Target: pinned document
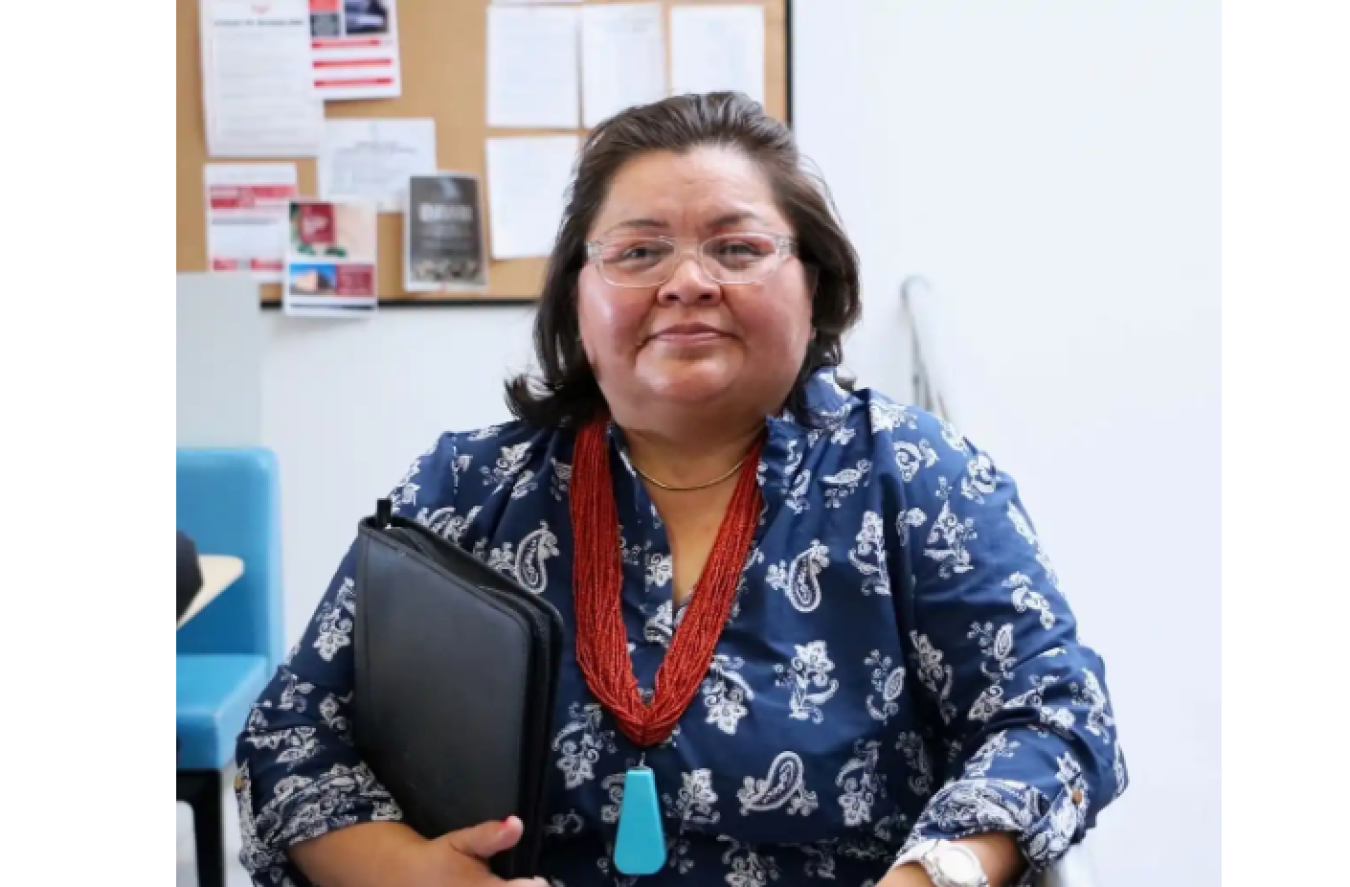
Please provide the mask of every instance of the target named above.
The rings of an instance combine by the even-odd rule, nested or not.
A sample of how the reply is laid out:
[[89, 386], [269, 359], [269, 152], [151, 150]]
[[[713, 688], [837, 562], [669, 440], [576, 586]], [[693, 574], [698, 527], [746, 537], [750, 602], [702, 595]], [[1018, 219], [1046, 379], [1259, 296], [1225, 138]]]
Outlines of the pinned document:
[[487, 265], [484, 238], [480, 183], [478, 177], [470, 174], [438, 173], [433, 175], [415, 176], [410, 179], [408, 209], [405, 221], [405, 288], [412, 293], [445, 290], [483, 290], [487, 284]]
[[332, 119], [325, 121], [318, 170], [319, 192], [324, 200], [370, 201], [383, 213], [402, 212], [409, 176], [433, 173], [436, 169], [435, 121], [429, 118], [404, 119]]
[[547, 256], [552, 250], [565, 206], [566, 191], [570, 183], [572, 168], [580, 143], [576, 135], [527, 138], [496, 138], [487, 140], [487, 166], [491, 254], [497, 260]]
[[763, 105], [765, 101], [765, 10], [759, 5], [728, 5], [724, 6], [678, 6], [671, 9], [671, 92], [677, 94], [735, 91], [743, 93]]
[[579, 9], [494, 6], [488, 8], [487, 126], [494, 127], [578, 129], [580, 120]]
[[207, 149], [210, 157], [255, 158], [312, 157], [317, 153], [324, 108], [314, 89], [311, 73], [308, 0], [270, 0], [264, 4], [247, 0], [200, 0], [202, 81]]
[[661, 3], [635, 3], [624, 4], [587, 5], [583, 8], [582, 31], [582, 79], [584, 124], [586, 128], [594, 127], [607, 118], [627, 108], [660, 100], [666, 96], [666, 68]]
[[297, 168], [294, 163], [267, 164], [223, 163], [207, 163], [204, 170], [204, 182], [206, 191], [208, 268], [213, 272], [246, 271], [259, 283], [281, 282], [284, 263], [289, 202], [298, 196]]
[[286, 314], [300, 316], [351, 317], [367, 316], [376, 310], [377, 215], [374, 206], [367, 203], [297, 200], [290, 203], [283, 305]]
[[313, 75], [316, 90], [325, 100], [344, 100], [393, 98], [401, 95], [401, 68], [397, 16], [397, 0], [309, 0]]

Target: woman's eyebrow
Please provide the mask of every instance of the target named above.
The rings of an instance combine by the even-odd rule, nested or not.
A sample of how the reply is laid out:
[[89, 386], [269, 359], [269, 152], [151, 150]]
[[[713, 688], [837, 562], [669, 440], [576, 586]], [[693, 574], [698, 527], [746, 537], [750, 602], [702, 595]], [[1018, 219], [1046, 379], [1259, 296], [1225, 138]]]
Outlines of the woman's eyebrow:
[[[706, 224], [707, 230], [722, 230], [735, 227], [746, 221], [763, 223], [764, 219], [753, 211], [747, 210], [732, 210], [719, 215]], [[655, 218], [639, 217], [622, 221], [605, 230], [605, 235], [622, 230], [650, 231], [655, 230], [668, 230], [670, 226], [667, 222]]]
[[669, 225], [665, 222], [657, 219], [647, 218], [633, 218], [621, 222], [607, 229], [606, 233], [612, 232], [623, 229], [636, 230], [668, 229]]
[[765, 220], [750, 210], [737, 210], [721, 214], [708, 224], [709, 229], [723, 229], [739, 225], [743, 222], [749, 221], [761, 223]]

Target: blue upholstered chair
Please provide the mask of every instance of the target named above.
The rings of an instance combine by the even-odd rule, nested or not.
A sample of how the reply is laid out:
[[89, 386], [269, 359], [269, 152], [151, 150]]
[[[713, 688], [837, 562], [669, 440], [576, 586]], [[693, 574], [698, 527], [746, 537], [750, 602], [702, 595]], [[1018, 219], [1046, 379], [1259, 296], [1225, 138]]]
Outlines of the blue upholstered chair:
[[177, 527], [192, 539], [201, 554], [230, 554], [243, 560], [244, 574], [177, 632], [177, 671], [178, 799], [193, 807], [199, 887], [224, 887], [223, 789], [222, 775], [232, 764], [235, 740], [245, 723], [250, 706], [283, 656], [283, 620], [281, 590], [281, 554], [278, 469], [274, 453], [260, 448], [177, 450]]

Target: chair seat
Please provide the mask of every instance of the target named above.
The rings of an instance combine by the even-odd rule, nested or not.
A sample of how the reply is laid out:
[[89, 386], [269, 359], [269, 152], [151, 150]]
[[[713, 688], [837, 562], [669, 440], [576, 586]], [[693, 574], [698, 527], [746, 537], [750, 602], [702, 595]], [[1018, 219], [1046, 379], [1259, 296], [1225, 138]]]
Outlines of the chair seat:
[[245, 655], [178, 655], [177, 660], [177, 732], [179, 741], [178, 770], [223, 770], [233, 757], [236, 738], [246, 723], [249, 707], [264, 686], [268, 677], [265, 657]]

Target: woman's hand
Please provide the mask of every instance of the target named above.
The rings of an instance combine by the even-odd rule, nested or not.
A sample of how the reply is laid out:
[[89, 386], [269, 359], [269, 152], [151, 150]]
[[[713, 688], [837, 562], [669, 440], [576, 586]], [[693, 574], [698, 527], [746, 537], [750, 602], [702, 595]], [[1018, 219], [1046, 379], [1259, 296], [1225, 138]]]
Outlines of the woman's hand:
[[502, 822], [490, 822], [427, 840], [402, 822], [378, 822], [349, 826], [297, 844], [290, 849], [291, 858], [311, 882], [334, 887], [549, 887], [545, 879], [521, 879], [505, 882], [490, 871], [487, 862], [494, 856], [517, 845], [524, 828], [519, 818], [511, 817]]
[[488, 861], [494, 856], [515, 846], [522, 836], [523, 825], [517, 817], [511, 817], [502, 822], [491, 822], [451, 833], [427, 842], [414, 850], [405, 872], [407, 876], [399, 881], [400, 887], [501, 887], [548, 887], [548, 882], [541, 878], [502, 881], [489, 870]]

